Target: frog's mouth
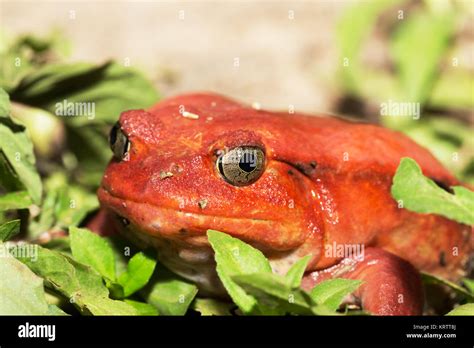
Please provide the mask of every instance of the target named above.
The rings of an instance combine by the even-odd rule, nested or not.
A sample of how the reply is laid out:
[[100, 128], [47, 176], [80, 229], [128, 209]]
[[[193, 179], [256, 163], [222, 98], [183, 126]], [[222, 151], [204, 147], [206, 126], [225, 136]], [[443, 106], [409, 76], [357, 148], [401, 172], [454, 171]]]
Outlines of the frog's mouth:
[[185, 211], [141, 202], [116, 196], [103, 186], [98, 190], [98, 197], [103, 207], [112, 211], [125, 220], [125, 225], [133, 225], [143, 233], [152, 237], [177, 240], [196, 247], [208, 246], [206, 231], [212, 229], [221, 231], [243, 240], [267, 252], [281, 252], [293, 250], [304, 242], [301, 231], [301, 225], [296, 221], [288, 221], [243, 217], [222, 216]]
[[[206, 230], [211, 229], [218, 230], [243, 240], [264, 252], [269, 259], [275, 273], [285, 274], [294, 262], [303, 256], [304, 251], [299, 248], [304, 241], [296, 240], [293, 236], [301, 235], [301, 226], [297, 222], [287, 223], [272, 220], [208, 215], [162, 207], [115, 196], [104, 186], [98, 189], [98, 196], [102, 206], [115, 215], [120, 226], [119, 230], [128, 238], [141, 247], [151, 246], [157, 249], [160, 261], [173, 271], [178, 274], [197, 283], [201, 290], [209, 293], [220, 294], [225, 293], [215, 271], [214, 255], [207, 239]], [[289, 239], [278, 239], [277, 235], [293, 237]]]

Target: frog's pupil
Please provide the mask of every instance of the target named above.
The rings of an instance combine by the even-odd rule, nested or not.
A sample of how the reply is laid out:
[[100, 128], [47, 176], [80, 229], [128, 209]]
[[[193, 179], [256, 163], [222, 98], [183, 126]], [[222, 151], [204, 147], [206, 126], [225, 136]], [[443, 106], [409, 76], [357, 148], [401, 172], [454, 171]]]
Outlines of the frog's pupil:
[[239, 168], [244, 171], [249, 173], [255, 170], [255, 163], [256, 165], [255, 155], [250, 153], [246, 153], [244, 157], [243, 155], [239, 162]]

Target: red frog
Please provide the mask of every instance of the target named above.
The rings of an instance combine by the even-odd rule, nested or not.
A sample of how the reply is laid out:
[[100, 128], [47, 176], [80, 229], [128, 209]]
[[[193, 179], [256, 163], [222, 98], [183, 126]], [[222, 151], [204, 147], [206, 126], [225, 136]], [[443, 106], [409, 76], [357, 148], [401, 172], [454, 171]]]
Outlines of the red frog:
[[420, 164], [424, 174], [444, 187], [461, 184], [428, 151], [400, 133], [369, 124], [356, 123], [332, 117], [268, 111], [240, 104], [230, 99], [214, 94], [187, 94], [165, 100], [147, 110], [124, 111], [109, 137], [114, 156], [106, 170], [98, 194], [103, 209], [102, 216], [115, 216], [121, 231], [141, 245], [153, 245], [157, 250], [161, 262], [175, 272], [196, 283], [204, 293], [221, 294], [225, 291], [216, 274], [213, 253], [206, 235], [208, 229], [218, 230], [240, 239], [259, 249], [269, 258], [274, 272], [284, 275], [295, 261], [308, 254], [312, 255], [302, 283], [303, 288], [309, 289], [322, 280], [339, 277], [364, 280], [354, 295], [366, 311], [380, 315], [421, 315], [424, 301], [419, 269], [453, 280], [461, 278], [472, 249], [472, 228], [435, 215], [414, 213], [399, 207], [390, 194], [392, 178], [402, 157], [410, 157]]

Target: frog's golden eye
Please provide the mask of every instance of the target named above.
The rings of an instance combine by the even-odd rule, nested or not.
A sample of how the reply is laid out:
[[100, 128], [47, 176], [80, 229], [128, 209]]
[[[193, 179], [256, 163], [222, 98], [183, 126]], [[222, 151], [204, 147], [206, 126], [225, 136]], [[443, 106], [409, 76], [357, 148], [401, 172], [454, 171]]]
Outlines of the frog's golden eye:
[[121, 129], [120, 123], [118, 121], [111, 130], [109, 136], [109, 144], [112, 151], [115, 157], [120, 160], [126, 159], [127, 157], [130, 146], [130, 143], [127, 137]]
[[243, 186], [251, 184], [257, 180], [262, 175], [264, 168], [265, 154], [259, 147], [251, 146], [244, 146], [240, 147], [237, 147], [218, 157], [216, 164], [219, 172], [224, 179], [231, 184], [237, 186]]

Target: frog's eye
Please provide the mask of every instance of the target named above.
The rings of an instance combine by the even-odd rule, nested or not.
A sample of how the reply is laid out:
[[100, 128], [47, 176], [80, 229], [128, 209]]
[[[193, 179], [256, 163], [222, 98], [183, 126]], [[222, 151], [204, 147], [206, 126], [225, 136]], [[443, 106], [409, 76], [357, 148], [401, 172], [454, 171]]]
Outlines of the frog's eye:
[[259, 147], [249, 146], [245, 146], [241, 147], [237, 147], [222, 155], [216, 160], [217, 168], [222, 177], [231, 184], [237, 186], [243, 186], [248, 185], [256, 181], [260, 177], [264, 170], [264, 166], [265, 156], [263, 151]]
[[119, 122], [117, 122], [111, 130], [109, 136], [109, 144], [112, 151], [115, 157], [120, 160], [126, 159], [130, 146], [129, 140], [122, 130]]

